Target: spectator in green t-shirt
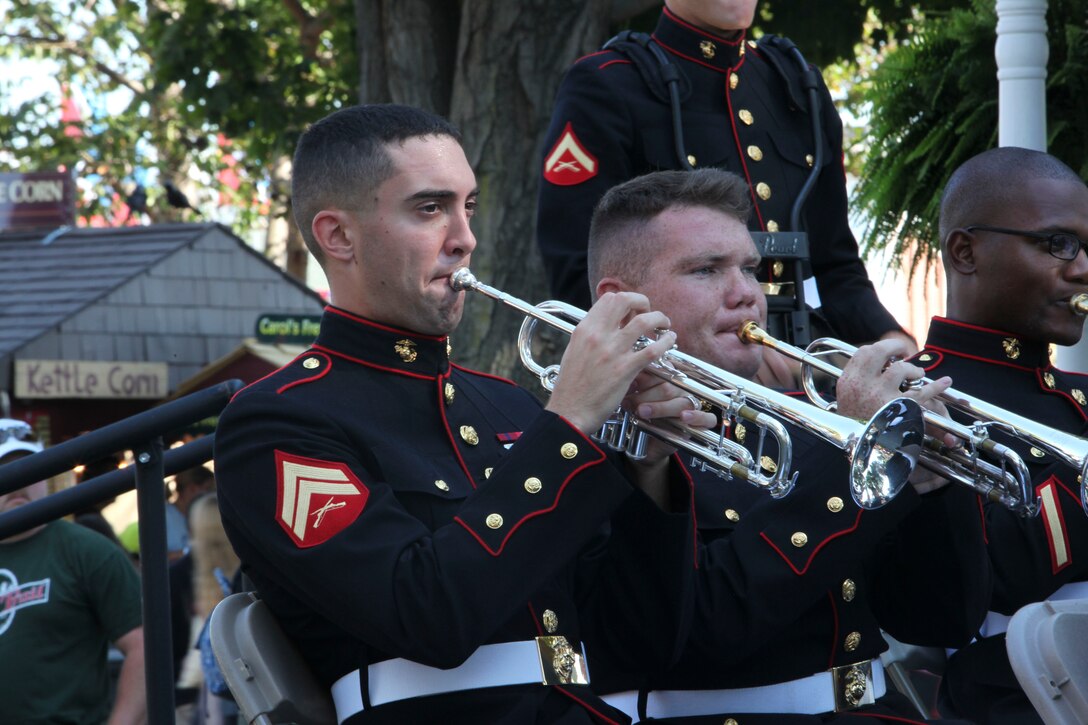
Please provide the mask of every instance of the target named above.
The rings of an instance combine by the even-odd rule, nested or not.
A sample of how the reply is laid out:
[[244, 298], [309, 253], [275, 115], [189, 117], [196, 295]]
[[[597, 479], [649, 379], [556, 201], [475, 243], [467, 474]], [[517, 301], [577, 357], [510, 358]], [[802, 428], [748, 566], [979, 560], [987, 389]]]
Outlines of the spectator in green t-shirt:
[[[145, 722], [146, 714], [139, 577], [124, 551], [95, 532], [60, 519], [0, 541], [0, 699], [3, 721], [22, 724], [67, 723], [107, 723], [114, 725]], [[0, 465], [42, 450], [27, 424], [17, 420], [0, 419]], [[0, 514], [43, 497], [47, 492], [44, 480], [0, 497]], [[110, 641], [125, 655], [111, 711], [107, 657]]]

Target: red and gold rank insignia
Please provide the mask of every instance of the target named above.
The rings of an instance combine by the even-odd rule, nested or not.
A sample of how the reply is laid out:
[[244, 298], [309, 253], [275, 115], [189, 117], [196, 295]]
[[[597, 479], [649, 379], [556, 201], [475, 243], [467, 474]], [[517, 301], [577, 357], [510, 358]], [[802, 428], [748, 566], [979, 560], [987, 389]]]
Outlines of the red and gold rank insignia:
[[546, 181], [559, 186], [577, 185], [595, 177], [598, 172], [598, 160], [588, 152], [575, 135], [570, 122], [568, 122], [558, 140], [545, 159], [543, 174]]
[[323, 543], [353, 523], [365, 507], [370, 491], [345, 464], [295, 456], [276, 450], [275, 459], [278, 479], [277, 492], [277, 521], [299, 548], [307, 548]]

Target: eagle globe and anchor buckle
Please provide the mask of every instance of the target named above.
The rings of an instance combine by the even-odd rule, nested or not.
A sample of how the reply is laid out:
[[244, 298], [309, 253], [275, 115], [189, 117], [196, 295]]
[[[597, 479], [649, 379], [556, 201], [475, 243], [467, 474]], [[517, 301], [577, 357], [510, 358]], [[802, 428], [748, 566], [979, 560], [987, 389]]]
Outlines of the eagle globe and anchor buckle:
[[834, 685], [835, 707], [836, 712], [851, 710], [876, 702], [871, 660], [832, 668], [831, 672]]
[[563, 685], [589, 685], [589, 675], [584, 652], [577, 652], [573, 649], [565, 636], [539, 636], [535, 638], [541, 674], [541, 683], [546, 686]]

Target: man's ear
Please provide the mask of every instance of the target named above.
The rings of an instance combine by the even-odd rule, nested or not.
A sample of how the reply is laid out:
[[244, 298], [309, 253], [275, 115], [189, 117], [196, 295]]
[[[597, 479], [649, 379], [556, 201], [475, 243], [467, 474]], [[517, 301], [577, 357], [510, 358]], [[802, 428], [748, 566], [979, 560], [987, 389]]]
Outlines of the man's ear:
[[352, 236], [356, 233], [350, 213], [342, 210], [334, 209], [328, 209], [318, 212], [314, 217], [311, 228], [315, 240], [327, 257], [341, 261], [349, 261], [354, 257], [355, 251]]
[[954, 229], [949, 234], [943, 246], [943, 252], [946, 264], [952, 269], [961, 274], [966, 275], [975, 274], [977, 267], [975, 256], [975, 243], [977, 239], [973, 234], [963, 229]]
[[614, 277], [605, 277], [600, 280], [596, 286], [594, 299], [598, 299], [606, 293], [615, 292], [631, 291], [631, 287], [622, 280]]

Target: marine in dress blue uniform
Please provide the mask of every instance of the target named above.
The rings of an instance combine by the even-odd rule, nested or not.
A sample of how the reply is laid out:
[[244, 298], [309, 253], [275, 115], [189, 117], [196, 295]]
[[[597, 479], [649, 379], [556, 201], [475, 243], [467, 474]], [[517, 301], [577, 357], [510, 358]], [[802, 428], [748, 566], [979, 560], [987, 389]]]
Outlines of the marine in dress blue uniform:
[[[955, 708], [994, 723], [1042, 722], [1019, 687], [1008, 660], [1004, 633], [1010, 617], [1023, 605], [1049, 598], [1088, 598], [1088, 524], [1081, 506], [1078, 472], [1058, 462], [1051, 453], [995, 432], [995, 438], [1015, 449], [1027, 465], [1041, 507], [1038, 518], [1021, 518], [997, 504], [985, 505], [985, 534], [994, 570], [994, 587], [990, 613], [981, 629], [979, 639], [951, 656], [945, 680]], [[1049, 344], [1027, 340], [1016, 334], [937, 317], [931, 321], [925, 348], [913, 359], [932, 377], [950, 375], [955, 388], [1056, 430], [1083, 436], [1088, 416], [1088, 375], [1060, 370], [1051, 363]]]
[[[628, 645], [643, 663], [672, 655], [692, 566], [690, 516], [665, 514], [631, 487], [614, 461], [560, 417], [543, 410], [530, 394], [508, 381], [467, 370], [449, 362], [446, 338], [422, 336], [369, 321], [329, 307], [314, 347], [278, 372], [240, 392], [224, 412], [217, 431], [216, 456], [220, 503], [227, 531], [256, 587], [323, 684], [330, 685], [350, 671], [398, 657], [440, 669], [460, 665], [479, 645], [563, 635], [580, 656], [579, 643], [588, 638], [599, 644], [594, 656], [617, 656]], [[623, 722], [584, 685], [523, 684], [396, 701], [364, 710], [358, 722], [425, 722], [441, 714], [442, 722]], [[363, 678], [362, 700], [374, 697]], [[603, 531], [613, 513], [610, 537]]]
[[[699, 30], [665, 8], [652, 37], [682, 75], [681, 96], [685, 152], [692, 167], [721, 167], [742, 175], [748, 184], [754, 208], [747, 223], [753, 231], [787, 231], [790, 226], [791, 209], [817, 158], [807, 97], [800, 83], [800, 71], [769, 35], [752, 42], [743, 31], [730, 40]], [[625, 54], [613, 49], [582, 57], [568, 71], [559, 90], [545, 141], [536, 238], [544, 259], [553, 296], [585, 308], [590, 297], [586, 268], [587, 237], [593, 208], [604, 192], [622, 181], [655, 170], [679, 168], [668, 98], [647, 84], [639, 67]], [[859, 256], [857, 244], [849, 228], [842, 156], [842, 125], [823, 80], [819, 81], [824, 166], [803, 208], [802, 223], [809, 236], [811, 273], [818, 283], [823, 315], [839, 337], [854, 342], [872, 341], [900, 327], [878, 299]], [[793, 263], [767, 255], [759, 274], [773, 311], [792, 307]], [[772, 335], [786, 337], [772, 325]], [[647, 73], [660, 72], [650, 63]]]

